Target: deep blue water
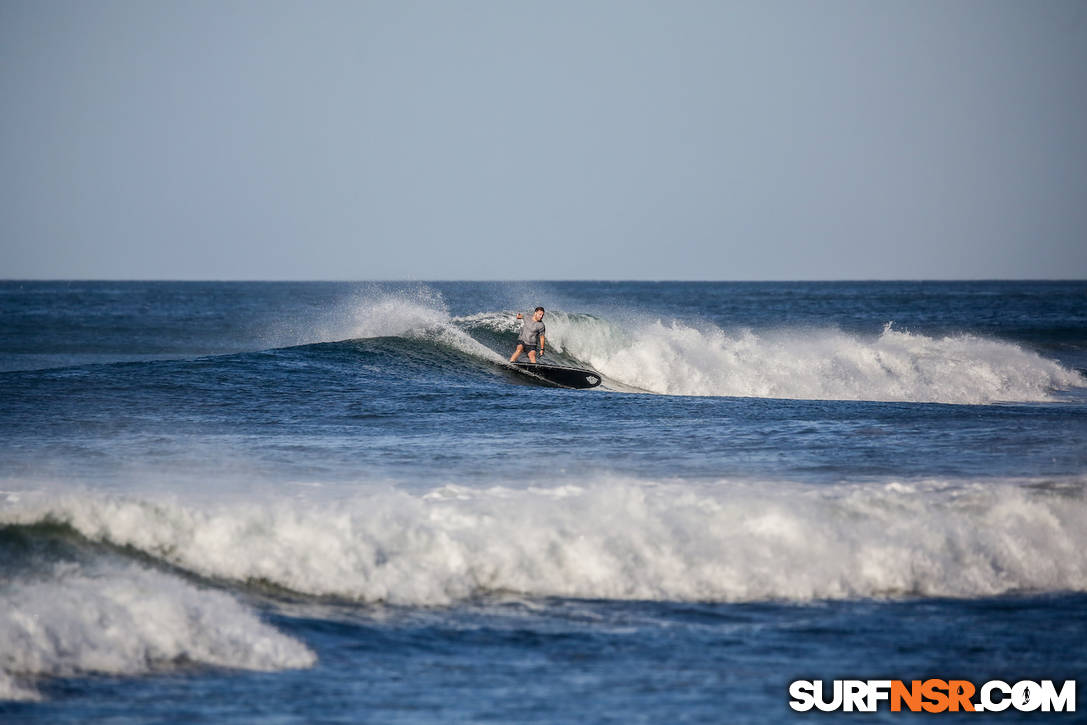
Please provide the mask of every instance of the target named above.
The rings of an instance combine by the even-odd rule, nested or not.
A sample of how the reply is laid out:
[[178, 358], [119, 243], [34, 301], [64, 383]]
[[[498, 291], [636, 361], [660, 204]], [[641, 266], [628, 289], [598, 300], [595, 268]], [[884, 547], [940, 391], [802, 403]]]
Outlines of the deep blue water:
[[[1087, 679], [1087, 613], [1087, 282], [657, 283], [244, 283], [2, 282], [0, 296], [0, 718], [6, 721], [371, 722], [771, 722], [808, 717], [788, 709], [788, 682], [797, 679]], [[505, 365], [516, 331], [514, 313], [545, 305], [549, 361], [594, 368], [606, 382], [589, 392], [545, 387]], [[1000, 721], [1033, 719], [1007, 710]]]

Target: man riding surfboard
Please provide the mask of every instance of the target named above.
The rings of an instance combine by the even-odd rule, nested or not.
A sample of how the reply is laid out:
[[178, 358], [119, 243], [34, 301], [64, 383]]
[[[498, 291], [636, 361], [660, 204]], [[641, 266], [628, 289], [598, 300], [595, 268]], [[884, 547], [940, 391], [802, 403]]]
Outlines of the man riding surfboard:
[[519, 336], [517, 346], [509, 362], [516, 362], [526, 350], [531, 363], [536, 363], [537, 345], [539, 349], [539, 355], [543, 356], [545, 343], [545, 326], [542, 321], [545, 312], [543, 307], [536, 307], [531, 320], [526, 319], [521, 312], [516, 315], [516, 319], [524, 321]]

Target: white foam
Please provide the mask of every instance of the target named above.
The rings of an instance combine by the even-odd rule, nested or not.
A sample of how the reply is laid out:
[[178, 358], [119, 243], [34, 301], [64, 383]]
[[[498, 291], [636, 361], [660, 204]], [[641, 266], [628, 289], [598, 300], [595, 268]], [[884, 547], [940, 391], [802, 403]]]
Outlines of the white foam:
[[312, 666], [316, 657], [306, 646], [276, 631], [229, 595], [196, 587], [175, 577], [133, 565], [88, 567], [64, 562], [37, 579], [13, 581], [0, 589], [0, 699], [40, 699], [32, 681], [43, 676], [69, 676], [83, 673], [140, 674], [181, 661], [215, 666], [266, 671]]
[[36, 701], [42, 699], [40, 693], [31, 687], [22, 685], [18, 682], [17, 678], [0, 669], [0, 701]]
[[759, 331], [741, 330], [727, 333], [711, 325], [697, 328], [674, 321], [637, 324], [624, 335], [613, 325], [589, 318], [573, 319], [556, 324], [554, 342], [615, 381], [646, 391], [665, 394], [688, 395], [983, 404], [1008, 401], [1023, 402], [1051, 400], [1054, 391], [1087, 384], [1081, 375], [1015, 344], [968, 335], [934, 337], [902, 331], [888, 323], [880, 335], [869, 338], [832, 329]]
[[91, 539], [131, 546], [201, 575], [236, 581], [264, 581], [303, 593], [404, 604], [441, 605], [488, 592], [515, 592], [531, 596], [718, 601], [789, 600], [916, 595], [978, 597], [1020, 590], [1087, 591], [1087, 507], [1082, 480], [1063, 490], [1007, 482], [974, 484], [888, 482], [884, 484], [825, 486], [721, 481], [712, 485], [605, 480], [557, 489], [443, 488], [421, 495], [385, 489], [334, 503], [264, 498], [239, 505], [206, 502], [199, 504], [82, 494], [29, 502], [28, 497], [0, 512], [0, 520], [30, 522], [48, 518], [66, 522]]

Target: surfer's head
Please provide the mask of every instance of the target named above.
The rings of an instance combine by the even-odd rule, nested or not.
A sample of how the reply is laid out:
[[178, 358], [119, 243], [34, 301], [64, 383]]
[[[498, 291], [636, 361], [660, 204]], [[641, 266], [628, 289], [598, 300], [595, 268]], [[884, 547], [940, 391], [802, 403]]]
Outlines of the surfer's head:
[[544, 315], [545, 311], [543, 307], [535, 307], [534, 319], [537, 321], [541, 320]]

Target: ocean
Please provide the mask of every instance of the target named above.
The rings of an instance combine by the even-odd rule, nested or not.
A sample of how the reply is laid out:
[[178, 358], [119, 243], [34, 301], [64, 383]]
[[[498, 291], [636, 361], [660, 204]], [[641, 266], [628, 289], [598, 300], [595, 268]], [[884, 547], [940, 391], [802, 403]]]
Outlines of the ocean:
[[[790, 682], [868, 680], [1068, 681], [1087, 682], [1087, 282], [428, 282], [424, 283], [6, 282], [0, 284], [0, 714], [2, 722], [767, 723], [834, 717], [790, 708]], [[592, 391], [547, 387], [507, 365], [518, 327], [514, 315], [544, 305], [548, 362], [593, 368], [604, 382]], [[922, 719], [885, 708], [874, 714], [840, 713], [851, 722]], [[1010, 708], [992, 721], [1037, 721], [1041, 714]], [[940, 720], [978, 722], [976, 714], [943, 713]]]

